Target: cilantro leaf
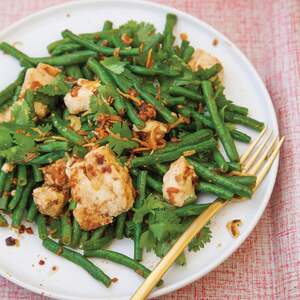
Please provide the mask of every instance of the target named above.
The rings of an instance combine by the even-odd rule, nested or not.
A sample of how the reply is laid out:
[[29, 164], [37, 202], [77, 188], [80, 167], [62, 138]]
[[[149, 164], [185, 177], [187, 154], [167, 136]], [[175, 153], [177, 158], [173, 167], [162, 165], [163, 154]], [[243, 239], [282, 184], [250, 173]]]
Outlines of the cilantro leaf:
[[152, 233], [153, 232], [146, 230], [148, 231], [143, 232], [141, 236], [140, 243], [141, 241], [141, 247], [146, 249], [148, 251], [155, 248], [156, 246], [156, 240]]
[[116, 134], [118, 134], [122, 137], [130, 139], [131, 137], [132, 139], [132, 133], [127, 123], [123, 122], [115, 122], [111, 128], [111, 131]]
[[108, 57], [101, 61], [101, 64], [106, 68], [112, 72], [116, 74], [120, 74], [123, 73], [124, 70], [126, 65], [129, 63], [127, 62], [121, 61], [120, 59], [114, 56], [110, 57]]
[[90, 102], [89, 104], [91, 113], [97, 113], [95, 114], [101, 113], [103, 114], [114, 115], [116, 114], [115, 110], [103, 100], [104, 99], [98, 96], [94, 95], [90, 97]]
[[65, 77], [63, 74], [60, 74], [56, 76], [56, 77], [53, 81], [53, 82], [38, 89], [37, 91], [40, 93], [50, 96], [63, 96], [68, 93], [71, 88], [71, 84], [69, 84], [64, 81]]
[[128, 140], [124, 140], [114, 137], [110, 135], [108, 138], [109, 142], [109, 146], [119, 157], [125, 150], [137, 148], [139, 144], [137, 142]]
[[18, 101], [13, 104], [11, 110], [13, 119], [15, 123], [15, 124], [22, 125], [31, 125], [33, 124], [33, 120], [35, 115], [33, 107], [33, 95], [32, 91], [28, 90], [27, 90], [25, 94], [25, 98], [24, 101]]
[[12, 138], [8, 130], [4, 128], [0, 127], [0, 149], [3, 149], [8, 148], [12, 146]]
[[161, 195], [155, 194], [149, 194], [144, 201], [143, 205], [139, 208], [138, 209], [134, 209], [135, 214], [134, 212], [133, 222], [136, 223], [140, 223], [142, 222], [145, 215], [151, 213], [155, 214], [154, 213], [154, 211], [157, 209], [161, 209], [169, 206], [163, 199]]
[[209, 243], [212, 237], [210, 228], [207, 226], [206, 226], [198, 233], [200, 234], [196, 235], [189, 244], [188, 247], [189, 251], [193, 251], [195, 252], [199, 250], [205, 246], [205, 244]]

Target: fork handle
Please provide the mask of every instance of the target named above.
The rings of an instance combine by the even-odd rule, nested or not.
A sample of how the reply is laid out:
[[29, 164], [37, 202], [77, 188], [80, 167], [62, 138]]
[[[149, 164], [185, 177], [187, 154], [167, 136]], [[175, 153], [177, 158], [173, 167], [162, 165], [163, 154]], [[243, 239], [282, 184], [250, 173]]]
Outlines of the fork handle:
[[131, 300], [142, 300], [146, 298], [150, 293], [177, 258], [184, 250], [190, 242], [196, 235], [208, 222], [226, 203], [217, 199], [200, 215], [197, 217], [184, 233], [176, 242], [166, 255], [164, 256], [151, 273], [138, 289], [132, 297]]

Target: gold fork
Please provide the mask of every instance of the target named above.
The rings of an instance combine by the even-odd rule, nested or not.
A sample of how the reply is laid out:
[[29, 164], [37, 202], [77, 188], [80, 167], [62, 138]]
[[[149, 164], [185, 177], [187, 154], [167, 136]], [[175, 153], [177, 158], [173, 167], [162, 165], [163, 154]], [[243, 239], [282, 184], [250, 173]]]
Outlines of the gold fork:
[[[219, 210], [225, 206], [229, 201], [224, 201], [221, 199], [216, 199], [202, 214], [198, 216], [182, 235], [176, 242], [166, 255], [161, 260], [144, 282], [140, 286], [130, 300], [142, 300], [146, 298], [171, 266], [179, 255], [181, 254], [190, 242], [197, 234]], [[257, 176], [256, 184], [253, 190], [255, 191], [260, 185], [271, 167], [280, 150], [284, 140], [284, 136], [279, 140], [278, 136], [271, 139], [272, 131], [267, 134], [267, 127], [260, 134], [255, 141], [251, 143], [245, 153], [241, 156], [240, 161], [242, 168], [242, 174], [249, 174]], [[240, 200], [242, 199], [237, 199], [233, 198], [233, 200]]]

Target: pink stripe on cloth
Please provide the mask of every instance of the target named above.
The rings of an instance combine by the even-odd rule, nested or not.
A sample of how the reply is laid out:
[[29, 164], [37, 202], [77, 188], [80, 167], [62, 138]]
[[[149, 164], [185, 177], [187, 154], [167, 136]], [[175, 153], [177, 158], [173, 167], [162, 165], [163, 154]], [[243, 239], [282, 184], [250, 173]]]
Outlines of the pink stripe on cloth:
[[[225, 0], [196, 1], [190, 0], [167, 0], [158, 2], [172, 6], [189, 13], [212, 25], [226, 35], [247, 55], [262, 77], [269, 91], [277, 113], [281, 134], [287, 136], [282, 152], [278, 179], [270, 202], [261, 220], [253, 232], [243, 245], [225, 262], [215, 270], [203, 278], [175, 292], [158, 299], [162, 300], [215, 299], [300, 299], [300, 156], [298, 152], [300, 148], [300, 8], [300, 2], [296, 0], [261, 1]], [[46, 7], [65, 2], [64, 0], [12, 0], [8, 1], [0, 1], [0, 25], [1, 29], [26, 15]], [[0, 278], [0, 299], [8, 300], [25, 299], [38, 300], [46, 298], [27, 291], [2, 278]]]

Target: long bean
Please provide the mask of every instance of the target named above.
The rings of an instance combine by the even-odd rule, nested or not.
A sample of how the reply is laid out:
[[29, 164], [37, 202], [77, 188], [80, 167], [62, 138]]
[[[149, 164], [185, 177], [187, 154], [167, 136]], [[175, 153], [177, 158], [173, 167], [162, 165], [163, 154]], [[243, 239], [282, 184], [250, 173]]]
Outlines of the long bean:
[[163, 118], [169, 123], [174, 123], [177, 119], [176, 113], [175, 115], [159, 101], [154, 97], [143, 90], [143, 88], [138, 84], [136, 83], [134, 84], [135, 88], [143, 99], [148, 103], [154, 106], [159, 114], [160, 114], [162, 118]]
[[25, 186], [22, 196], [18, 204], [18, 206], [14, 209], [12, 217], [12, 225], [13, 227], [18, 228], [20, 225], [22, 221], [23, 216], [25, 211], [25, 209], [30, 198], [30, 195], [34, 186], [34, 181], [30, 178], [28, 182], [27, 186]]
[[253, 129], [257, 131], [262, 131], [262, 130], [264, 127], [264, 123], [258, 121], [252, 118], [242, 115], [234, 113], [229, 112], [225, 112], [225, 120], [233, 123], [240, 124]]
[[93, 51], [87, 50], [81, 50], [83, 51], [72, 52], [74, 53], [65, 54], [57, 56], [47, 57], [38, 57], [30, 58], [32, 62], [36, 65], [40, 63], [44, 63], [47, 64], [54, 66], [66, 66], [80, 64], [87, 62], [87, 60], [91, 57], [96, 56], [97, 53]]
[[14, 47], [5, 42], [1, 42], [0, 45], [0, 50], [1, 50], [5, 53], [12, 56], [18, 60], [22, 66], [29, 67], [33, 66], [34, 64], [31, 58], [30, 57]]
[[94, 250], [106, 247], [107, 246], [112, 242], [113, 238], [112, 234], [107, 236], [105, 236], [96, 240], [88, 240], [84, 242], [81, 244], [81, 248], [85, 250]]
[[83, 144], [84, 142], [84, 141], [83, 137], [78, 134], [73, 130], [69, 128], [67, 128], [63, 122], [63, 121], [57, 114], [53, 113], [51, 116], [51, 120], [53, 125], [56, 129], [61, 135], [69, 140], [73, 143], [79, 145]]
[[[135, 202], [135, 208], [139, 208], [143, 205], [146, 195], [146, 187], [147, 175], [147, 171], [143, 170], [139, 171], [138, 170], [137, 179], [137, 184], [138, 196]], [[141, 262], [143, 254], [143, 250], [140, 243], [140, 240], [142, 232], [142, 224], [135, 224], [134, 229], [134, 259]]]
[[97, 280], [101, 282], [107, 287], [109, 287], [111, 283], [111, 279], [99, 268], [83, 256], [80, 254], [76, 252], [61, 246], [61, 245], [48, 238], [43, 241], [43, 246], [50, 251], [57, 255], [61, 256], [74, 263], [75, 264], [79, 265], [81, 267]]
[[69, 143], [68, 142], [60, 141], [55, 141], [57, 142], [52, 142], [41, 144], [40, 143], [37, 147], [37, 150], [40, 152], [45, 152], [62, 151], [67, 151], [70, 147]]
[[250, 143], [251, 139], [252, 138], [248, 135], [238, 130], [234, 129], [230, 130], [230, 133], [233, 138], [234, 139], [244, 143]]
[[75, 51], [81, 50], [83, 47], [77, 43], [71, 42], [67, 43], [65, 43], [57, 46], [51, 53], [52, 56], [57, 56], [65, 53], [69, 53]]
[[[99, 53], [109, 56], [111, 56], [115, 54], [116, 48], [111, 48], [103, 46], [97, 45], [86, 39], [84, 39], [68, 30], [63, 30], [62, 34], [65, 39], [66, 37], [73, 41], [78, 43], [86, 48]], [[117, 53], [121, 56], [135, 56], [139, 54], [139, 49], [137, 48], [132, 48], [128, 49], [120, 49]]]
[[8, 227], [8, 223], [4, 216], [1, 214], [0, 215], [0, 227]]
[[163, 45], [164, 49], [170, 52], [172, 48], [173, 43], [175, 39], [175, 38], [173, 35], [173, 30], [177, 22], [177, 16], [169, 13], [166, 17], [166, 21], [163, 34]]
[[61, 236], [61, 240], [62, 244], [66, 245], [70, 245], [72, 241], [72, 226], [70, 218], [68, 214], [67, 213], [62, 216], [61, 217], [61, 229], [62, 227]]
[[18, 165], [17, 183], [18, 186], [25, 186], [27, 183], [27, 169], [25, 165], [20, 165], [22, 164]]
[[42, 171], [41, 170], [39, 166], [37, 165], [32, 165], [32, 171], [34, 179], [35, 182], [38, 183], [43, 181], [44, 180]]
[[0, 199], [0, 209], [5, 210], [8, 208], [8, 204], [10, 197], [11, 191], [13, 184], [13, 182], [14, 172], [9, 172], [6, 178], [6, 179], [2, 196]]
[[12, 199], [11, 200], [8, 204], [8, 209], [9, 211], [13, 211], [14, 209], [18, 204], [21, 198], [24, 188], [24, 187], [17, 185], [15, 192]]
[[125, 100], [126, 112], [129, 119], [133, 124], [137, 126], [137, 128], [142, 129], [145, 125], [144, 121], [141, 120], [138, 114], [133, 106], [130, 102], [126, 101]]
[[71, 247], [76, 248], [79, 246], [80, 238], [81, 238], [81, 234], [82, 232], [79, 224], [75, 218], [74, 217], [73, 222], [72, 229], [73, 227], [72, 238]]
[[231, 161], [239, 161], [239, 155], [237, 151], [236, 147], [230, 134], [228, 129], [227, 128], [224, 124], [219, 114], [216, 104], [215, 100], [212, 95], [212, 85], [210, 81], [202, 81], [201, 85], [206, 103], [209, 111], [216, 130], [219, 137], [223, 145], [225, 151]]
[[0, 106], [2, 105], [12, 98], [14, 95], [17, 87], [21, 85], [23, 83], [26, 71], [26, 69], [23, 69], [20, 73], [15, 81], [9, 85], [3, 90], [0, 93]]
[[184, 207], [176, 208], [174, 211], [177, 216], [181, 217], [194, 216], [198, 216], [208, 208], [210, 204], [208, 203], [206, 204], [191, 204], [183, 206]]
[[240, 196], [250, 198], [252, 194], [252, 190], [249, 188], [236, 182], [231, 181], [230, 179], [224, 176], [219, 175], [212, 171], [206, 168], [200, 163], [188, 158], [188, 162], [193, 166], [198, 176], [209, 182], [214, 183], [221, 186], [226, 187], [227, 189]]
[[176, 150], [160, 154], [153, 153], [153, 154], [141, 157], [137, 157], [132, 159], [131, 164], [132, 167], [136, 167], [155, 164], [156, 163], [161, 163], [175, 160], [186, 153], [191, 153], [189, 152], [195, 153], [202, 150], [213, 149], [216, 147], [216, 143], [213, 139], [209, 139], [209, 140], [193, 145], [189, 145], [181, 147]]
[[81, 70], [82, 73], [84, 78], [89, 79], [87, 80], [92, 80], [94, 79], [94, 75], [93, 74], [86, 65], [82, 67]]
[[104, 233], [107, 228], [107, 225], [104, 225], [94, 231], [91, 236], [89, 240], [96, 240], [102, 237]]
[[[114, 86], [115, 85], [113, 80], [110, 76], [109, 74], [104, 67], [93, 58], [92, 58], [88, 60], [87, 65], [88, 68], [105, 84], [110, 84]], [[114, 102], [113, 104], [115, 108], [119, 114], [123, 115], [126, 110], [125, 102], [124, 101], [122, 97], [117, 93], [114, 96]]]
[[65, 156], [65, 152], [63, 151], [57, 151], [59, 152], [48, 153], [37, 157], [29, 161], [28, 164], [32, 165], [37, 164], [35, 165], [40, 165], [49, 164], [59, 159], [64, 157]]
[[113, 262], [123, 265], [131, 269], [137, 273], [139, 275], [145, 278], [146, 278], [150, 275], [151, 271], [143, 265], [127, 256], [123, 254], [109, 250], [104, 250], [100, 249], [102, 250], [85, 250], [84, 252], [84, 256], [88, 257], [92, 257], [106, 259]]
[[83, 75], [79, 66], [77, 65], [69, 65], [71, 66], [66, 66], [65, 70], [68, 76], [72, 77], [76, 79], [82, 78], [83, 76]]
[[183, 87], [179, 86], [172, 86], [170, 87], [169, 88], [169, 93], [172, 95], [179, 96], [183, 96], [192, 101], [204, 103], [204, 99], [203, 96], [198, 93]]
[[127, 216], [127, 214], [125, 213], [123, 213], [116, 218], [116, 222], [115, 235], [117, 239], [123, 239], [124, 235], [125, 223]]
[[175, 77], [179, 75], [179, 72], [174, 70], [157, 68], [156, 67], [148, 68], [136, 65], [129, 65], [128, 67], [130, 71], [134, 72], [133, 73], [145, 76], [156, 76], [160, 75], [170, 77]]
[[200, 70], [196, 72], [196, 74], [199, 78], [201, 80], [207, 80], [214, 76], [215, 76], [223, 69], [221, 64], [219, 63], [216, 64], [212, 66], [212, 67]]
[[227, 172], [229, 168], [228, 164], [225, 159], [221, 153], [218, 149], [215, 149], [213, 152], [213, 156], [214, 160], [218, 166], [220, 171], [224, 173], [226, 173]]
[[36, 223], [37, 221], [38, 232], [39, 238], [43, 240], [47, 239], [48, 235], [47, 227], [46, 222], [45, 216], [43, 214], [39, 213], [37, 217]]
[[201, 181], [197, 186], [197, 190], [201, 192], [210, 193], [215, 195], [223, 199], [228, 200], [232, 199], [234, 195], [233, 192], [229, 191], [221, 186], [214, 184], [209, 183]]
[[255, 185], [256, 181], [256, 176], [252, 176], [248, 175], [250, 176], [231, 176], [227, 178], [229, 178], [234, 182], [236, 182], [247, 186], [251, 186], [250, 187]]
[[32, 200], [30, 204], [30, 206], [27, 213], [26, 220], [28, 222], [32, 223], [35, 219], [38, 214], [38, 210], [36, 205], [34, 201]]

